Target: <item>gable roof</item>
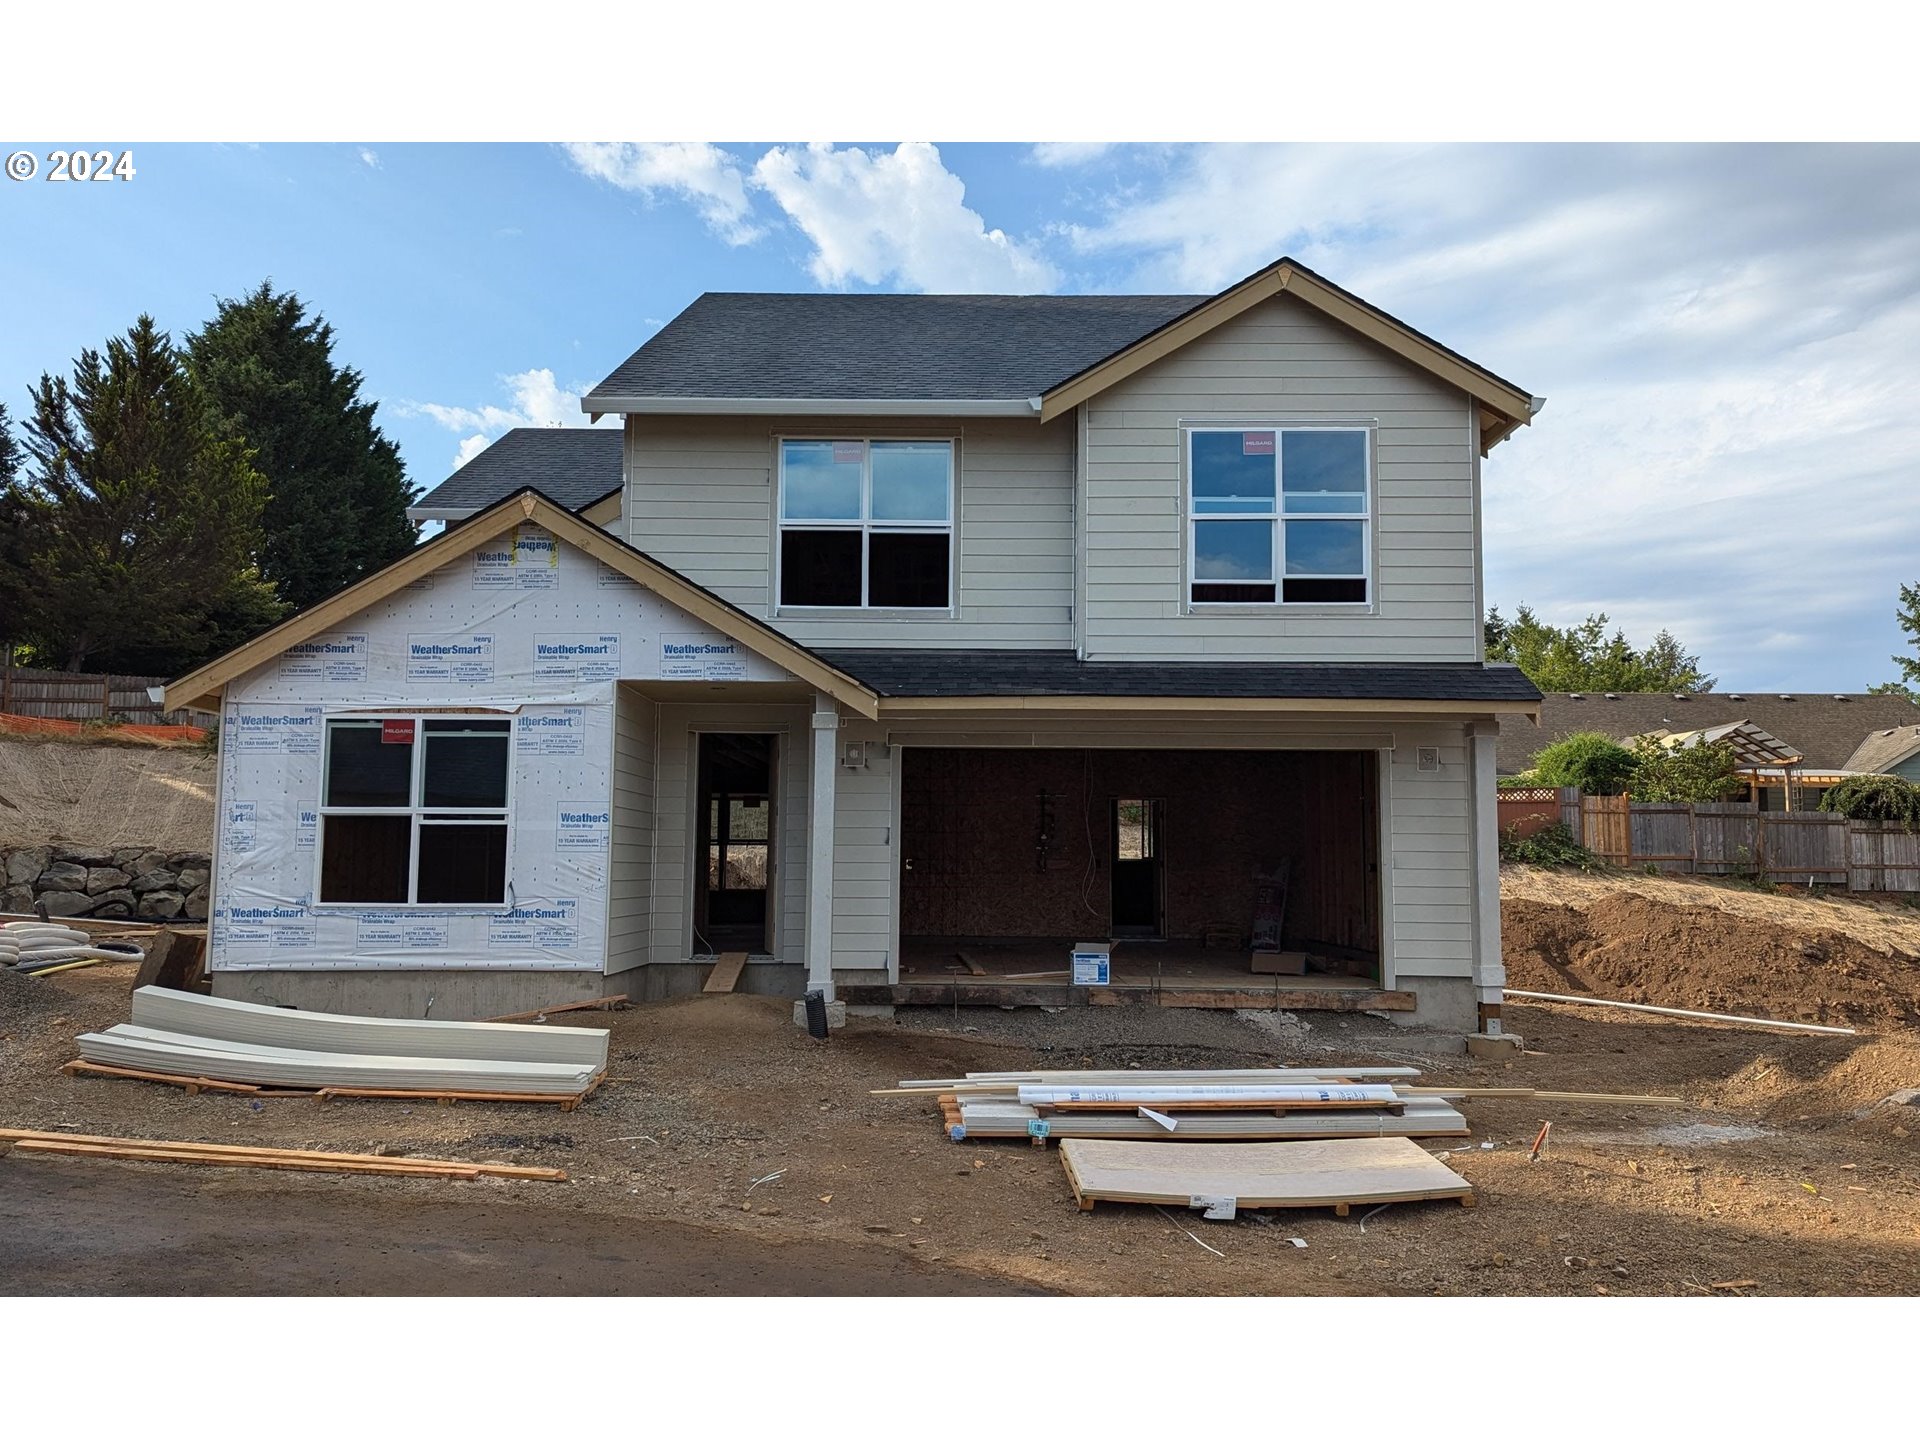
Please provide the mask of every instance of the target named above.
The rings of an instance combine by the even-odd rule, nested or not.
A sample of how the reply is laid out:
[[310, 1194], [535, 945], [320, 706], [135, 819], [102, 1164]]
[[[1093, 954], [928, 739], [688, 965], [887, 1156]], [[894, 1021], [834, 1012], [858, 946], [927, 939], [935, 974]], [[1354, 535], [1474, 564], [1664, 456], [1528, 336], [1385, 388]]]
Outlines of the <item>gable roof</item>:
[[1287, 293], [1475, 398], [1480, 406], [1483, 452], [1536, 414], [1543, 401], [1285, 257], [1216, 295], [962, 295], [709, 293], [700, 297], [589, 392], [581, 404], [588, 413], [752, 413], [1033, 415], [1048, 421], [1268, 299]]
[[408, 517], [415, 520], [461, 520], [527, 487], [535, 490], [577, 513], [620, 491], [623, 477], [623, 431], [619, 428], [555, 428], [519, 427], [508, 431], [407, 508]]
[[1742, 769], [1799, 766], [1805, 758], [1796, 748], [1749, 721], [1742, 720], [1679, 733], [1662, 729], [1626, 739], [1622, 742], [1631, 748], [1636, 740], [1652, 741], [1667, 749], [1681, 749], [1723, 743], [1732, 749], [1736, 765]]
[[875, 693], [806, 648], [717, 595], [583, 519], [535, 489], [522, 488], [462, 525], [449, 529], [383, 569], [343, 589], [167, 686], [165, 708], [213, 708], [226, 685], [296, 643], [321, 633], [525, 521], [538, 523], [561, 540], [605, 563], [652, 592], [869, 719], [878, 715]]
[[811, 401], [874, 402], [886, 407], [947, 405], [957, 401], [1031, 417], [1033, 397], [1206, 301], [1207, 296], [1118, 296], [709, 293], [702, 295], [588, 393], [582, 404], [591, 413], [686, 409], [696, 401], [736, 410], [745, 402], [776, 402], [785, 409]]
[[1866, 736], [1841, 768], [1866, 773], [1886, 773], [1920, 752], [1920, 718], [1905, 725], [1876, 732]]
[[1582, 694], [1550, 693], [1542, 701], [1539, 727], [1504, 727], [1498, 742], [1497, 765], [1501, 773], [1518, 773], [1530, 767], [1532, 755], [1544, 746], [1576, 732], [1595, 731], [1620, 739], [1661, 729], [1682, 733], [1747, 720], [1803, 753], [1805, 768], [1826, 771], [1844, 768], [1868, 731], [1920, 724], [1920, 708], [1901, 696], [1864, 694], [1813, 694], [1765, 695], [1746, 692], [1710, 692], [1686, 696], [1657, 693]]

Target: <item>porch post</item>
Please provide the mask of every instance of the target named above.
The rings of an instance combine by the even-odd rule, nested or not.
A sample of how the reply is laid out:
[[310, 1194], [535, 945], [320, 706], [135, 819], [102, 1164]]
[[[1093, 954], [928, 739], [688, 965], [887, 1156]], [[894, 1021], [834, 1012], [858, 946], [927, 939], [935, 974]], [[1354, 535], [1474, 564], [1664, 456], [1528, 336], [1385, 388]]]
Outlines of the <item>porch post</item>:
[[835, 999], [832, 962], [835, 792], [838, 763], [839, 714], [835, 700], [825, 694], [816, 694], [811, 722], [813, 746], [808, 808], [807, 925], [806, 935], [807, 989], [821, 991], [829, 1002]]
[[1474, 863], [1474, 945], [1473, 978], [1482, 1021], [1479, 1029], [1488, 1034], [1501, 1034], [1500, 1011], [1504, 996], [1505, 972], [1501, 945], [1496, 751], [1498, 722], [1479, 722], [1468, 725], [1471, 840]]

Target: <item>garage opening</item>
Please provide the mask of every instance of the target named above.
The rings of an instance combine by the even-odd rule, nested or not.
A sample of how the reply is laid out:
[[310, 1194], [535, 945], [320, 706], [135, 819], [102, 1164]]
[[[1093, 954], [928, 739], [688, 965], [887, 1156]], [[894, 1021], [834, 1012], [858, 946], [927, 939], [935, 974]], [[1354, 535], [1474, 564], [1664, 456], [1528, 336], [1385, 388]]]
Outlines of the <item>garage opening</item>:
[[[901, 923], [903, 979], [941, 975], [958, 963], [976, 976], [1047, 977], [1063, 969], [1073, 940], [1112, 940], [1116, 976], [1241, 982], [1253, 973], [1254, 936], [1279, 945], [1304, 976], [1376, 985], [1381, 977], [1377, 759], [1371, 751], [1202, 751], [1094, 749], [977, 749], [902, 747]], [[1269, 965], [1256, 983], [1272, 984]]]

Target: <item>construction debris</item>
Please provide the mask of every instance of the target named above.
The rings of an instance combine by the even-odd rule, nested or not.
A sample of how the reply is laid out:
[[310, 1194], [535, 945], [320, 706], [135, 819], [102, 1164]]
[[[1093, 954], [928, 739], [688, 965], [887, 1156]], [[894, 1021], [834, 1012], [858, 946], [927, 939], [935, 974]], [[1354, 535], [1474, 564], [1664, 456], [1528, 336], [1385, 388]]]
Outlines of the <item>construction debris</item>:
[[607, 1030], [405, 1020], [296, 1011], [149, 987], [134, 992], [132, 1022], [78, 1037], [82, 1061], [89, 1067], [138, 1072], [183, 1083], [224, 1082], [315, 1090], [327, 1095], [404, 1098], [578, 1099], [597, 1085], [606, 1071]]
[[467, 1161], [446, 1161], [413, 1156], [386, 1156], [72, 1134], [0, 1128], [0, 1142], [26, 1152], [236, 1167], [473, 1179], [481, 1176], [559, 1182], [568, 1179], [565, 1170]]
[[1725, 1024], [1743, 1025], [1808, 1033], [1847, 1036], [1857, 1035], [1857, 1029], [1711, 1012], [1696, 1011], [1607, 999], [1508, 989], [1503, 992], [1508, 1001], [1569, 1004], [1610, 1008]]
[[141, 952], [137, 946], [97, 943], [86, 931], [53, 922], [15, 921], [0, 925], [0, 967], [9, 967], [23, 975], [42, 974], [115, 960], [121, 961], [139, 959]]
[[1229, 1219], [1240, 1209], [1330, 1207], [1343, 1217], [1352, 1206], [1450, 1198], [1470, 1207], [1474, 1201], [1471, 1184], [1408, 1139], [1397, 1137], [1255, 1144], [1199, 1144], [1173, 1147], [1141, 1142], [1071, 1139], [1061, 1145], [1061, 1160], [1081, 1210], [1092, 1210], [1096, 1201], [1182, 1206], [1201, 1210], [1205, 1218]]

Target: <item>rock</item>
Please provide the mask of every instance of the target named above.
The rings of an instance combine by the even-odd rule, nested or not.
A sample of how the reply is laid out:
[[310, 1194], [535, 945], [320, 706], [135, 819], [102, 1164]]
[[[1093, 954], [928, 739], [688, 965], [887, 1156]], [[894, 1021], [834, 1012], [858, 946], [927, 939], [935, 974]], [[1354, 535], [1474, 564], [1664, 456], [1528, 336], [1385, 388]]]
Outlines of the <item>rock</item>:
[[202, 865], [180, 869], [177, 876], [177, 887], [184, 893], [188, 893], [207, 884], [210, 878], [210, 870]]
[[86, 893], [98, 895], [110, 890], [124, 888], [131, 878], [125, 871], [112, 867], [93, 867], [88, 869], [85, 887]]
[[6, 856], [5, 881], [8, 886], [31, 886], [52, 861], [52, 846], [39, 846], [13, 850]]
[[62, 846], [55, 849], [53, 859], [90, 867], [111, 866], [113, 859], [113, 850], [91, 846]]
[[[88, 869], [80, 864], [61, 861], [49, 865], [38, 878], [36, 888], [42, 892], [84, 892], [88, 877]], [[70, 909], [59, 912], [66, 914], [79, 913]]]
[[210, 868], [211, 858], [207, 852], [170, 852], [165, 860], [168, 865], [177, 870], [184, 868]]
[[185, 903], [185, 915], [190, 919], [203, 921], [208, 917], [209, 903], [209, 885], [203, 883], [187, 896]]
[[184, 905], [184, 897], [176, 891], [155, 889], [138, 898], [138, 915], [148, 918], [172, 918], [179, 915]]
[[133, 860], [116, 862], [136, 877], [166, 866], [167, 860], [166, 853], [157, 851], [148, 850], [140, 852]]
[[132, 847], [118, 847], [113, 850], [113, 865], [119, 868], [130, 869], [131, 863], [146, 851], [144, 847], [134, 846]]
[[1883, 1099], [1880, 1103], [1884, 1105], [1897, 1106], [1920, 1106], [1920, 1088], [1909, 1088], [1894, 1092]]
[[69, 917], [88, 913], [96, 903], [94, 899], [77, 890], [49, 890], [41, 893], [36, 902], [44, 905], [49, 916]]
[[164, 869], [154, 869], [134, 878], [130, 887], [136, 895], [159, 889], [192, 888], [182, 886], [172, 872]]
[[7, 887], [4, 891], [0, 891], [0, 913], [23, 915], [33, 913], [34, 893], [30, 886], [22, 884]]

